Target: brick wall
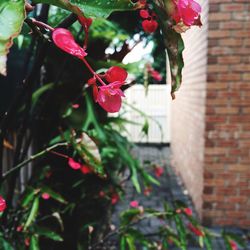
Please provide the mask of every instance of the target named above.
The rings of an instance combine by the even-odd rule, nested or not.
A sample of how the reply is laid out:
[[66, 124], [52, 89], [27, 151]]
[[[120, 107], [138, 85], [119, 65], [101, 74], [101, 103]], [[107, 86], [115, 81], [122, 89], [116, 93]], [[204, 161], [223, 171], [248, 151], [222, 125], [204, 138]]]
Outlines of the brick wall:
[[[207, 26], [203, 26], [202, 30], [192, 29], [183, 36], [188, 50], [184, 52], [185, 65], [183, 81], [183, 85], [177, 95], [177, 99], [172, 104], [172, 129], [171, 140], [173, 160], [173, 164], [181, 175], [192, 197], [196, 207], [205, 224], [209, 225], [238, 226], [245, 228], [250, 226], [250, 112], [250, 0], [209, 0], [209, 8], [208, 45], [206, 42]], [[203, 0], [203, 23], [207, 20], [208, 1]]]
[[207, 24], [208, 0], [201, 0], [203, 10], [202, 19], [203, 24], [202, 28], [194, 27], [183, 35], [186, 49], [183, 53], [185, 65], [183, 72], [183, 83], [180, 89], [176, 94], [176, 99], [172, 102], [171, 121], [171, 145], [173, 164], [178, 172], [182, 175], [182, 178], [190, 193], [196, 206], [197, 211], [200, 213], [202, 209], [203, 166], [204, 154], [205, 105], [206, 87], [207, 48]]
[[207, 87], [206, 114], [204, 170], [203, 220], [205, 224], [226, 225], [231, 225], [243, 227], [250, 227], [250, 116], [250, 13], [250, 0], [210, 0], [209, 26], [208, 39], [208, 64]]

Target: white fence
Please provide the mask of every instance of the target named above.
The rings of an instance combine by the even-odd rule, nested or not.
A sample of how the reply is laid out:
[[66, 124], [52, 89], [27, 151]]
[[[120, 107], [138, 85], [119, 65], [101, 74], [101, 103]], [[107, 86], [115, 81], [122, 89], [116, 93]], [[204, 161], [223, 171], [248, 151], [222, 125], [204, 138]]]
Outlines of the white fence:
[[[148, 137], [142, 137], [141, 126], [137, 126], [132, 124], [127, 124], [126, 129], [128, 130], [130, 139], [134, 142], [164, 143], [170, 143], [170, 103], [171, 99], [170, 92], [170, 85], [161, 85], [155, 84], [153, 85], [149, 85], [148, 93], [149, 94], [145, 95], [145, 88], [141, 85], [135, 85], [125, 92], [126, 98], [126, 102], [133, 105], [134, 107], [143, 112], [149, 117], [148, 121], [149, 125]], [[132, 109], [128, 109], [130, 110], [125, 114], [126, 118], [134, 122], [144, 124], [145, 120], [144, 116], [138, 112]]]

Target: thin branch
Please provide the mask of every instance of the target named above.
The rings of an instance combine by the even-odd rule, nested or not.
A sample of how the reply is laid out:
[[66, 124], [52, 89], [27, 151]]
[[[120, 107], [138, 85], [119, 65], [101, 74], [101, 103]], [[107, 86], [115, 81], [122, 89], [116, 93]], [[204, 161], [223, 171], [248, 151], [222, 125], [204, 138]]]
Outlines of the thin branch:
[[43, 150], [27, 159], [15, 166], [11, 169], [5, 173], [3, 175], [3, 180], [4, 180], [10, 175], [23, 167], [32, 161], [37, 160], [35, 159], [39, 158], [49, 152], [58, 147], [64, 146], [68, 146], [69, 145], [68, 142], [61, 142], [63, 143], [58, 143], [54, 145]]

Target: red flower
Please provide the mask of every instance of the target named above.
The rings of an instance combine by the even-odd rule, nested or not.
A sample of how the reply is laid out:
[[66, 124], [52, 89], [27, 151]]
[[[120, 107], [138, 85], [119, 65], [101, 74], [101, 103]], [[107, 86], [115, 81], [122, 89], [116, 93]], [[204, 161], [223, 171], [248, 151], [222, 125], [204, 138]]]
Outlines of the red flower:
[[152, 77], [153, 78], [157, 81], [161, 81], [162, 80], [162, 76], [158, 71], [154, 70], [153, 70], [151, 71], [150, 72], [150, 73]]
[[7, 207], [6, 202], [3, 198], [4, 197], [0, 196], [0, 212], [3, 212], [6, 208]]
[[235, 241], [231, 240], [229, 242], [232, 250], [238, 250], [237, 243], [236, 245]]
[[156, 176], [157, 177], [161, 177], [162, 176], [164, 172], [164, 168], [159, 166], [157, 166], [154, 168], [154, 172]]
[[22, 225], [18, 225], [20, 226], [17, 226], [16, 230], [17, 232], [21, 232], [23, 230], [23, 226]]
[[68, 158], [68, 164], [72, 169], [77, 170], [81, 168], [81, 164], [73, 160], [75, 159], [72, 158]]
[[136, 200], [130, 202], [130, 206], [134, 208], [138, 208], [139, 206], [139, 202]]
[[173, 0], [175, 7], [175, 9], [173, 13], [172, 14], [173, 19], [177, 22], [176, 23], [182, 22], [186, 25], [189, 26], [193, 25], [198, 18], [201, 11], [201, 7], [198, 3], [193, 0]]
[[121, 97], [124, 97], [124, 95], [120, 88], [123, 84], [124, 83], [120, 82], [116, 81], [118, 82], [114, 82], [107, 85], [101, 86], [99, 87], [99, 91], [97, 97], [97, 101], [102, 108], [108, 112], [113, 113], [117, 112], [120, 110], [122, 101]]
[[204, 235], [204, 233], [198, 228], [194, 226], [190, 223], [189, 222], [188, 227], [190, 230], [191, 231], [196, 235], [199, 236], [203, 237]]
[[149, 18], [150, 15], [149, 14], [148, 10], [140, 10], [140, 16], [145, 19]]
[[104, 191], [100, 191], [99, 193], [99, 197], [103, 198], [104, 196], [105, 198], [105, 194], [106, 195]]
[[111, 204], [114, 205], [119, 201], [119, 195], [115, 193], [111, 196]]
[[79, 46], [75, 41], [73, 36], [69, 30], [62, 28], [58, 28], [53, 31], [52, 38], [57, 47], [68, 53], [81, 59], [85, 57], [87, 54], [84, 49]]
[[24, 240], [25, 246], [27, 246], [27, 248], [30, 244], [30, 238], [25, 238], [25, 242]]
[[110, 83], [117, 82], [121, 82], [121, 83], [125, 82], [126, 79], [128, 74], [123, 68], [116, 66], [114, 66], [110, 68], [109, 69], [105, 74], [105, 79]]
[[158, 27], [158, 23], [154, 20], [150, 19], [152, 20], [145, 20], [142, 22], [142, 26], [145, 32], [150, 33], [154, 33]]
[[192, 210], [189, 208], [184, 208], [183, 211], [186, 215], [191, 216], [192, 216]]
[[82, 170], [80, 171], [84, 174], [88, 174], [91, 173], [91, 170], [89, 166], [83, 165], [82, 165], [80, 170]]
[[43, 199], [46, 200], [50, 199], [50, 195], [47, 193], [43, 193], [42, 196]]

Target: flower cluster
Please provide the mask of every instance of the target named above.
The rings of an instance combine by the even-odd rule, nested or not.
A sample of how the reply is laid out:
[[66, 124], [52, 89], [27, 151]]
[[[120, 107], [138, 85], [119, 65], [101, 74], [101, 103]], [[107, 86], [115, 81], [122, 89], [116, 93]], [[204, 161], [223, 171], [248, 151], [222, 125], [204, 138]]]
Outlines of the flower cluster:
[[158, 22], [154, 19], [156, 19], [156, 13], [149, 9], [149, 7], [145, 0], [144, 3], [144, 9], [140, 10], [140, 15], [144, 20], [142, 22], [142, 26], [145, 32], [148, 33], [153, 33], [157, 30], [158, 26]]
[[[103, 75], [97, 74], [88, 63], [85, 58], [87, 55], [86, 50], [87, 46], [88, 32], [90, 26], [92, 22], [92, 18], [81, 17], [79, 20], [83, 27], [85, 32], [85, 39], [83, 47], [77, 44], [71, 32], [66, 29], [62, 28], [58, 28], [53, 31], [52, 38], [56, 46], [62, 50], [82, 60], [87, 67], [94, 76], [88, 80], [88, 85], [93, 88], [93, 92], [94, 100], [106, 111], [112, 113], [118, 112], [120, 110], [122, 102], [122, 98], [120, 98], [125, 96], [120, 88], [124, 84], [128, 74], [125, 70], [117, 66], [112, 67]], [[71, 160], [70, 164], [73, 169], [82, 169], [76, 163], [75, 165]], [[86, 169], [82, 172], [86, 173]]]
[[172, 0], [173, 2], [173, 6], [172, 17], [174, 20], [176, 24], [173, 28], [174, 28], [176, 32], [180, 33], [185, 32], [188, 28], [189, 30], [190, 26], [195, 25], [201, 26], [202, 25], [200, 20], [201, 6], [196, 1], [192, 0]]
[[88, 166], [75, 161], [73, 158], [68, 158], [68, 165], [74, 170], [79, 170], [84, 174], [88, 174], [92, 172], [90, 167]]
[[4, 211], [7, 207], [6, 202], [2, 196], [0, 196], [0, 213]]

